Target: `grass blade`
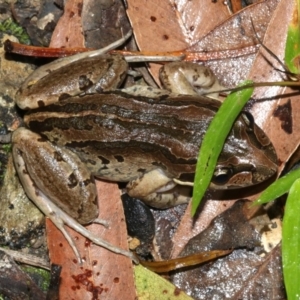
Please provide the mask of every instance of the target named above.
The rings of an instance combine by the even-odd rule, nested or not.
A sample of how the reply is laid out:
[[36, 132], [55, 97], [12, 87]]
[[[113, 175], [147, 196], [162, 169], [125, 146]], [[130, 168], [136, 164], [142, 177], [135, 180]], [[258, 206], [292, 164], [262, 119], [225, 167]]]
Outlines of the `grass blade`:
[[282, 256], [283, 270], [285, 285], [288, 299], [300, 299], [300, 232], [300, 207], [299, 203], [300, 195], [300, 179], [297, 179], [292, 186], [289, 193], [285, 208], [285, 212], [283, 220], [283, 226], [282, 249]]
[[300, 178], [300, 169], [295, 170], [290, 172], [286, 175], [277, 180], [268, 187], [253, 204], [255, 205], [264, 204], [274, 200], [288, 192], [295, 181], [296, 180]]
[[[192, 215], [195, 214], [203, 196], [209, 185], [219, 156], [223, 148], [224, 143], [236, 119], [252, 94], [254, 88], [248, 88], [233, 93], [228, 96], [223, 103], [213, 119], [204, 137], [201, 145], [197, 163], [194, 184], [192, 204]], [[253, 83], [250, 81], [246, 81], [242, 85]]]
[[300, 34], [299, 17], [300, 13], [299, 11], [300, 9], [299, 0], [295, 1], [295, 5], [296, 4], [294, 9], [293, 16], [293, 17], [290, 24], [289, 24], [286, 44], [285, 51], [285, 63], [290, 71], [296, 74], [300, 74], [300, 56], [299, 58], [300, 50]]

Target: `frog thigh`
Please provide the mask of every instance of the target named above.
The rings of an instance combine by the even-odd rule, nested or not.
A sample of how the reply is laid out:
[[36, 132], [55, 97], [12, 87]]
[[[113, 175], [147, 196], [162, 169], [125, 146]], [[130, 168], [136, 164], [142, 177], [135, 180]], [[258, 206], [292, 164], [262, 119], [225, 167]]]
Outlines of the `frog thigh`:
[[[69, 150], [52, 144], [38, 135], [24, 128], [19, 128], [13, 134], [12, 140], [14, 160], [19, 177], [22, 182], [23, 174], [28, 174], [34, 185], [45, 195], [58, 206], [67, 212], [74, 218], [83, 224], [89, 223], [97, 217], [98, 211], [96, 197], [97, 197], [95, 185], [90, 173], [86, 167], [74, 153]], [[34, 202], [34, 194], [27, 191], [27, 184], [23, 184], [25, 191]], [[17, 167], [22, 164], [24, 169]]]
[[190, 194], [191, 188], [184, 186], [177, 186], [175, 182], [165, 174], [163, 170], [159, 169], [155, 169], [146, 173], [142, 176], [128, 183], [126, 189], [129, 196], [143, 200], [147, 204], [153, 207], [160, 208], [167, 208], [175, 206], [181, 204], [189, 202], [190, 198]]

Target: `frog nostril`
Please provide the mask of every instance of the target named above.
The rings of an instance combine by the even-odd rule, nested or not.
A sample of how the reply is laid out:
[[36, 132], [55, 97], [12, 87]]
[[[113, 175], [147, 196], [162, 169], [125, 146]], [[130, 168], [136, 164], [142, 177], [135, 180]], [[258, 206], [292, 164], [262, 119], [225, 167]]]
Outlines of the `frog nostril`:
[[114, 156], [117, 161], [120, 162], [124, 162], [124, 157], [120, 155], [116, 155]]
[[38, 107], [44, 107], [45, 105], [44, 101], [42, 100], [38, 100], [37, 103], [38, 103]]

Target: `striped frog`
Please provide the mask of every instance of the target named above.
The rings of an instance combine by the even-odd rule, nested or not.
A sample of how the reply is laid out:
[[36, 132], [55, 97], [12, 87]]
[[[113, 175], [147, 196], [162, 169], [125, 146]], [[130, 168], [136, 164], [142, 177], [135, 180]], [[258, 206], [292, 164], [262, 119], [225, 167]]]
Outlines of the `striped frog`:
[[[160, 76], [165, 87], [174, 93], [151, 91], [151, 96], [145, 94], [145, 89], [136, 96], [117, 88], [126, 75], [128, 66], [124, 58], [118, 55], [102, 55], [72, 62], [62, 66], [56, 61], [54, 67], [50, 64], [39, 69], [27, 79], [17, 94], [17, 106], [27, 111], [24, 118], [25, 128], [20, 128], [13, 133], [13, 155], [17, 171], [27, 195], [49, 216], [54, 215], [58, 217], [56, 205], [68, 214], [60, 213], [63, 219], [68, 215], [84, 224], [92, 222], [97, 216], [96, 193], [94, 183], [94, 177], [120, 182], [128, 182], [127, 191], [130, 196], [142, 199], [151, 206], [165, 208], [189, 201], [190, 187], [178, 186], [174, 179], [181, 181], [193, 181], [198, 151], [205, 131], [220, 105], [219, 101], [199, 95], [199, 84], [214, 85], [216, 90], [220, 87], [209, 69], [192, 63], [179, 62], [167, 64], [161, 69]], [[273, 176], [277, 171], [277, 157], [271, 142], [261, 129], [255, 124], [250, 114], [242, 113], [236, 121], [220, 155], [211, 185], [212, 189], [234, 189], [257, 184]], [[48, 210], [48, 205], [55, 205]]]

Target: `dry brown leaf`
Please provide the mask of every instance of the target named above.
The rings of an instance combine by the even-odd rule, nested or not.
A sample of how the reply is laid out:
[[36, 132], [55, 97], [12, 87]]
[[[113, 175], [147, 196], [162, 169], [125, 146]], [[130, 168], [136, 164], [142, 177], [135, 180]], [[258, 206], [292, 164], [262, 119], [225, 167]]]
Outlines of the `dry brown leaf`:
[[81, 12], [83, 4], [83, 0], [68, 0], [64, 8], [64, 14], [60, 19], [52, 35], [50, 47], [58, 47], [56, 48], [65, 47], [70, 47], [68, 48], [77, 47], [85, 47], [84, 40], [81, 23]]
[[[267, 216], [261, 216], [257, 222], [249, 222], [248, 215], [249, 217], [248, 207], [250, 202], [241, 200], [236, 202], [231, 208], [214, 219], [208, 228], [190, 241], [179, 255], [183, 257], [191, 253], [196, 253], [213, 249], [252, 249], [248, 251], [235, 251], [229, 256], [214, 263], [184, 270], [177, 272], [172, 278], [175, 283], [188, 294], [192, 295], [194, 299], [202, 299], [204, 294], [206, 299], [211, 299], [210, 295], [218, 294], [221, 299], [249, 299], [240, 295], [251, 295], [250, 298], [257, 299], [273, 299], [274, 290], [280, 290], [276, 294], [282, 296], [282, 275], [280, 263], [280, 249], [275, 250], [269, 255], [265, 257], [259, 255], [252, 250], [260, 244], [261, 236], [258, 231], [262, 228], [266, 228], [270, 221]], [[197, 278], [201, 278], [201, 280], [194, 280]], [[274, 267], [274, 274], [271, 273]], [[210, 276], [213, 272], [214, 276]], [[228, 289], [229, 286], [233, 288]]]
[[182, 50], [191, 45], [197, 41], [206, 34], [218, 24], [230, 16], [225, 5], [220, 1], [214, 3], [211, 1], [180, 1], [182, 2], [151, 0], [153, 1], [145, 1], [129, 0], [127, 13], [131, 22], [138, 45], [142, 50], [157, 51], [169, 51]]
[[209, 226], [213, 218], [229, 208], [234, 204], [236, 200], [226, 200], [222, 201], [218, 200], [207, 200], [204, 204], [196, 220], [192, 217], [191, 212], [191, 202], [187, 207], [186, 211], [182, 218], [178, 227], [172, 238], [173, 244], [171, 258], [176, 258], [191, 238], [203, 231]]
[[[60, 293], [60, 300], [75, 299], [87, 300], [94, 299], [114, 300], [115, 299], [135, 299], [135, 288], [134, 284], [132, 263], [130, 259], [122, 255], [118, 255], [91, 243], [76, 232], [68, 228], [68, 232], [72, 234], [79, 251], [84, 261], [82, 265], [78, 264], [73, 252], [63, 236], [52, 223], [48, 220], [47, 231], [48, 244], [51, 262], [62, 266]], [[102, 238], [117, 246], [128, 250], [127, 233], [122, 204], [120, 198], [120, 193], [117, 184], [97, 181], [99, 199], [99, 218], [107, 220], [111, 226], [108, 229], [103, 226], [98, 224], [87, 225], [87, 229]]]
[[256, 4], [248, 6], [244, 9], [226, 19], [220, 24], [216, 24], [212, 30], [205, 35], [200, 37], [196, 44], [189, 48], [189, 50], [196, 51], [211, 51], [237, 49], [241, 49], [259, 43], [256, 39], [254, 30], [252, 25], [252, 21], [258, 35], [263, 37], [272, 16], [273, 11], [281, 0], [264, 0]]
[[[279, 168], [282, 169], [287, 161], [299, 144], [300, 136], [300, 125], [298, 121], [300, 113], [299, 96], [284, 96], [298, 91], [287, 88], [273, 86], [256, 89], [254, 97], [256, 99], [252, 106], [251, 111], [257, 123], [267, 134], [271, 140], [276, 150], [279, 160]], [[270, 49], [283, 61], [288, 24], [291, 19], [294, 2], [287, 0], [281, 0], [276, 10], [270, 23], [263, 43]], [[274, 67], [282, 69], [276, 61], [272, 58], [262, 49], [260, 50], [249, 74], [249, 78], [257, 82], [266, 81], [281, 81], [286, 78], [285, 74], [277, 71]], [[280, 20], [280, 26], [278, 26], [278, 20]], [[269, 64], [268, 58], [273, 65]], [[265, 102], [260, 100], [265, 98]], [[282, 94], [282, 97], [278, 96]]]
[[[176, 3], [172, 1], [149, 1], [129, 0], [127, 13], [131, 23], [138, 46], [143, 51], [171, 51], [182, 50], [192, 45], [222, 21], [229, 17], [229, 13], [225, 5], [220, 1], [214, 3], [211, 1], [184, 1]], [[158, 75], [159, 66], [151, 63], [151, 73], [159, 84]]]
[[[207, 228], [189, 241], [180, 254], [181, 257], [204, 251], [209, 251], [215, 249], [233, 249], [246, 247], [251, 249], [260, 244], [260, 240], [261, 236], [256, 229], [249, 221], [248, 216], [249, 218], [248, 208], [251, 202], [247, 200], [238, 200], [228, 209], [213, 219], [208, 228]], [[269, 218], [264, 218], [266, 225], [270, 222]], [[265, 225], [260, 225], [259, 230], [264, 226]]]
[[[153, 1], [129, 1], [127, 12], [132, 25], [139, 48], [143, 51], [167, 51], [184, 50], [186, 47], [189, 52], [202, 51], [206, 53], [218, 51], [226, 51], [219, 54], [220, 58], [228, 56], [228, 50], [235, 50], [231, 59], [221, 59], [208, 61], [206, 64], [210, 66], [221, 82], [226, 86], [234, 86], [245, 78], [252, 63], [257, 48], [253, 46], [257, 43], [251, 20], [252, 19], [258, 33], [263, 37], [273, 11], [280, 0], [266, 0], [250, 6], [231, 17], [226, 6], [220, 1], [214, 3], [205, 0], [193, 1], [187, 1], [183, 4], [173, 5], [165, 1], [157, 3]], [[158, 83], [158, 66], [151, 64], [151, 73]], [[241, 57], [237, 57], [236, 51], [244, 55]], [[188, 29], [193, 28], [192, 32]], [[200, 13], [200, 17], [196, 16]]]
[[[210, 60], [203, 63], [210, 67], [221, 83], [228, 87], [235, 86], [243, 80], [245, 80], [254, 60], [257, 49], [249, 51], [254, 45], [258, 44], [255, 34], [255, 32], [262, 38], [263, 38], [273, 13], [277, 6], [280, 0], [266, 0], [247, 7], [229, 18], [221, 24], [217, 26], [210, 32], [193, 46], [188, 49], [188, 51], [206, 51], [204, 52], [238, 49], [242, 56], [235, 55], [233, 58], [225, 59]], [[252, 21], [255, 28], [255, 31], [252, 25]]]
[[173, 280], [173, 284], [184, 290], [188, 290], [192, 287], [197, 287], [189, 294], [195, 299], [215, 299], [213, 298], [234, 300], [245, 299], [260, 299], [277, 300], [286, 299], [283, 286], [281, 264], [280, 251], [280, 247], [276, 247], [272, 252], [265, 257], [261, 257], [252, 251], [242, 250], [236, 250], [231, 254], [214, 262], [214, 263], [205, 265], [198, 269], [194, 269], [188, 276], [174, 276]]

